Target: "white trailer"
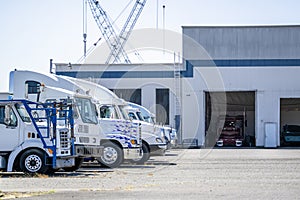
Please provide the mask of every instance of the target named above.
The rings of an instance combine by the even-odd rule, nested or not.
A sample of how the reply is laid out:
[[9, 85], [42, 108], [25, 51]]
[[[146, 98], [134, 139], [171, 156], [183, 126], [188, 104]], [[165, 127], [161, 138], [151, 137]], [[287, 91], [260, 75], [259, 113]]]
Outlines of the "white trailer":
[[103, 154], [103, 148], [100, 144], [100, 142], [103, 137], [100, 132], [95, 108], [91, 100], [91, 97], [85, 94], [83, 90], [70, 81], [58, 78], [50, 74], [48, 75], [30, 71], [12, 71], [10, 74], [10, 93], [12, 93], [14, 98], [26, 98], [34, 101], [47, 102], [56, 101], [62, 99], [67, 99], [74, 103], [74, 119], [75, 123], [74, 130], [74, 134], [76, 138], [75, 145], [76, 155], [80, 156], [76, 160], [76, 166], [70, 170], [75, 170], [79, 168], [84, 158], [91, 157], [101, 157]]
[[[43, 104], [27, 101], [29, 100], [0, 100], [0, 169], [8, 172], [17, 171], [22, 171], [26, 173], [49, 173], [61, 168], [66, 169], [74, 167], [75, 163], [74, 141], [73, 126], [73, 121], [72, 106], [67, 104]], [[37, 111], [44, 114], [42, 115], [36, 116]], [[59, 109], [57, 109], [56, 105], [60, 105]], [[59, 121], [63, 121], [65, 123], [60, 123]]]

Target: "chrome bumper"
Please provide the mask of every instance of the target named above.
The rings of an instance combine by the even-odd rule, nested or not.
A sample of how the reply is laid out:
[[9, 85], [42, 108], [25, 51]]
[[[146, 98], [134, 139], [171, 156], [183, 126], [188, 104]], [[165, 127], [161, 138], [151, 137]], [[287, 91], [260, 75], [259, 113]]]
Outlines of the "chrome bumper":
[[76, 145], [75, 143], [75, 154], [76, 156], [87, 157], [98, 157], [103, 156], [103, 151], [104, 147], [102, 146], [94, 145], [96, 146], [88, 145]]
[[141, 159], [140, 148], [127, 148], [123, 149], [124, 160], [125, 159], [131, 159], [129, 160], [136, 159], [140, 159], [140, 157]]

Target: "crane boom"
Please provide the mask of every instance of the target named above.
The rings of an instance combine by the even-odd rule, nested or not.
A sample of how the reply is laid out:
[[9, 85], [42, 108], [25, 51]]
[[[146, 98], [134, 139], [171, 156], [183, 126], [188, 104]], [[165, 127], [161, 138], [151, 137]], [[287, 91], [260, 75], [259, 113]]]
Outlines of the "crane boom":
[[125, 44], [127, 41], [138, 19], [145, 5], [147, 0], [136, 0], [136, 1], [127, 20], [122, 29], [119, 36], [119, 43], [120, 43], [118, 47], [120, 48], [115, 51], [111, 51], [106, 63], [110, 63], [111, 59], [113, 62], [111, 63], [114, 63], [118, 61], [117, 58], [124, 48]]
[[[113, 52], [114, 58], [114, 62], [122, 62], [122, 58], [124, 63], [130, 63], [129, 59], [120, 42], [119, 38], [116, 33], [106, 13], [100, 5], [98, 1], [94, 0], [87, 0], [91, 9], [94, 18], [103, 36], [108, 44], [109, 47], [111, 52]], [[105, 63], [108, 64], [109, 60]]]

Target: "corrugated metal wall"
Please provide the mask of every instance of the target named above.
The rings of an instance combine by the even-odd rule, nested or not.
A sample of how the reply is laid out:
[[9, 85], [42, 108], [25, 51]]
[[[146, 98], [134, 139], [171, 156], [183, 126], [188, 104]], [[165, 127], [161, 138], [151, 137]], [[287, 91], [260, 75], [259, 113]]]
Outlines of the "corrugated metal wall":
[[[300, 26], [274, 26], [232, 27], [228, 26], [220, 27], [209, 27], [205, 26], [189, 27], [183, 27], [183, 34], [192, 38], [204, 47], [204, 48], [213, 59], [283, 59], [300, 58]], [[188, 57], [194, 51], [191, 45], [184, 45], [188, 43], [183, 42], [183, 56]]]

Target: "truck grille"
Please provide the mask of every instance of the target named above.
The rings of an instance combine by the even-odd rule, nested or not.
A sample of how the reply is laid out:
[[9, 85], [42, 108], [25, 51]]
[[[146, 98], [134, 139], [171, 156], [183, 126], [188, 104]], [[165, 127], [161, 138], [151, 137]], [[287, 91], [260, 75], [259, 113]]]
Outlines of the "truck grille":
[[70, 140], [69, 142], [68, 132], [66, 131], [61, 131], [60, 134], [60, 145], [61, 149], [68, 148], [69, 148]]

